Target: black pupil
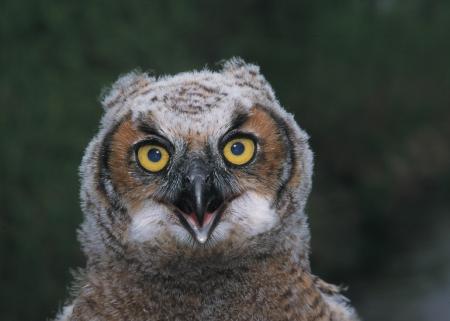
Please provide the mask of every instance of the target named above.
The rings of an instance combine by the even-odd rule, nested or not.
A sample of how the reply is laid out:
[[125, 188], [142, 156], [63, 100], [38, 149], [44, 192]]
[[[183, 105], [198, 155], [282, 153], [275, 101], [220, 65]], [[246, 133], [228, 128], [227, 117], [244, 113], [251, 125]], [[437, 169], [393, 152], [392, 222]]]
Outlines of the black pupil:
[[240, 142], [235, 142], [231, 147], [231, 152], [235, 155], [240, 155], [244, 152], [245, 148], [243, 144]]
[[157, 162], [161, 160], [162, 156], [160, 150], [156, 148], [153, 148], [148, 151], [148, 156], [149, 160], [153, 162]]

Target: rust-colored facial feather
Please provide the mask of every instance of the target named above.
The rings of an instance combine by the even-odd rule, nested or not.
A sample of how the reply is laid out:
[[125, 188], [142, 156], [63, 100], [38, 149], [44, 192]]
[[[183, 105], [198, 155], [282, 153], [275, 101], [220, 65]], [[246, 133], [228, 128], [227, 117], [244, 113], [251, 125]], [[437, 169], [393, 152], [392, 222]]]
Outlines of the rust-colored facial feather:
[[141, 180], [136, 179], [135, 172], [136, 167], [133, 147], [135, 143], [145, 138], [145, 134], [137, 129], [130, 118], [128, 118], [120, 124], [113, 136], [110, 145], [111, 147], [109, 161], [109, 166], [111, 173], [111, 178], [118, 193], [127, 200], [130, 209], [137, 208], [143, 200], [153, 193], [157, 186], [154, 184], [143, 185]]
[[[288, 148], [277, 123], [273, 118], [263, 107], [255, 106], [250, 111], [246, 120], [237, 130], [255, 136], [258, 142], [255, 160], [241, 168], [237, 167], [227, 168], [235, 177], [236, 182], [241, 192], [252, 190], [265, 197], [274, 198], [280, 184], [280, 179], [285, 163]], [[111, 179], [116, 190], [126, 201], [130, 210], [138, 208], [145, 199], [152, 198], [162, 181], [166, 178], [165, 174], [157, 175], [142, 172], [137, 166], [133, 146], [138, 142], [147, 138], [148, 134], [142, 132], [136, 124], [130, 118], [126, 118], [118, 127], [112, 136], [110, 144], [110, 154], [108, 160], [108, 164], [111, 174]], [[206, 137], [207, 133], [203, 133], [200, 129], [193, 128], [187, 137], [178, 137], [187, 148], [187, 154], [192, 150], [198, 151], [201, 147], [206, 148], [207, 141]], [[223, 162], [216, 160], [214, 166], [223, 166]], [[221, 157], [222, 150], [216, 150], [216, 157]], [[149, 122], [158, 120], [149, 118]], [[220, 147], [219, 141], [214, 146]], [[141, 176], [147, 176], [144, 181]], [[175, 154], [180, 151], [174, 150]]]
[[250, 189], [255, 191], [262, 195], [268, 196], [272, 196], [279, 186], [279, 182], [280, 172], [282, 171], [287, 147], [284, 143], [275, 120], [261, 107], [255, 106], [252, 109], [248, 119], [240, 129], [245, 132], [253, 133], [257, 137], [259, 142], [257, 158], [251, 171], [251, 176], [244, 172], [236, 171], [236, 175], [242, 179], [242, 183], [245, 189]]

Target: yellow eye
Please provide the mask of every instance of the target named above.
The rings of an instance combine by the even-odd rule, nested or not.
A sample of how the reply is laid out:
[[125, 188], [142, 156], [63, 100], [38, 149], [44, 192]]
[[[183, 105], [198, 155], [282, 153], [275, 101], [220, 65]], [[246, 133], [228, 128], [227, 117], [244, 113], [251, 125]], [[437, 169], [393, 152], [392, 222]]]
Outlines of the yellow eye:
[[253, 140], [248, 138], [237, 138], [229, 141], [225, 146], [223, 150], [223, 154], [227, 161], [235, 165], [243, 165], [249, 162], [253, 157], [255, 153], [255, 144]]
[[169, 161], [169, 155], [168, 151], [164, 148], [158, 145], [150, 144], [146, 144], [148, 145], [143, 145], [138, 149], [137, 154], [138, 161], [141, 166], [145, 169], [151, 172], [158, 172], [165, 168]]

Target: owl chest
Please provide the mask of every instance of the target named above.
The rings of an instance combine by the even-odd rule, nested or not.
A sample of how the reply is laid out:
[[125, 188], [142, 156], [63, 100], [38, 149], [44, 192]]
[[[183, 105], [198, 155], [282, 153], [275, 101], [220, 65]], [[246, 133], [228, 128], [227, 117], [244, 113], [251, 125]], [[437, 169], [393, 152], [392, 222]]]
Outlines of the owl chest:
[[174, 281], [155, 284], [147, 290], [146, 299], [142, 300], [142, 304], [147, 312], [142, 316], [142, 320], [177, 320], [181, 321], [188, 320], [208, 320], [212, 321], [227, 320], [258, 320], [262, 321], [277, 320], [273, 314], [278, 310], [274, 296], [274, 292], [267, 287], [256, 286], [247, 280], [241, 280], [233, 278], [219, 278], [215, 280], [205, 281], [197, 281], [193, 280], [180, 282]]
[[[256, 320], [261, 321], [294, 320], [327, 320], [314, 317], [307, 312], [312, 310], [302, 304], [309, 302], [294, 295], [288, 284], [280, 287], [280, 281], [267, 278], [226, 277], [217, 275], [216, 279], [209, 280], [183, 279], [155, 279], [150, 282], [109, 282], [107, 286], [98, 283], [94, 286], [85, 287], [86, 291], [80, 295], [78, 302], [74, 309], [74, 320], [121, 321], [129, 320], [144, 321], [175, 320], [182, 321]], [[305, 296], [311, 291], [304, 291]]]

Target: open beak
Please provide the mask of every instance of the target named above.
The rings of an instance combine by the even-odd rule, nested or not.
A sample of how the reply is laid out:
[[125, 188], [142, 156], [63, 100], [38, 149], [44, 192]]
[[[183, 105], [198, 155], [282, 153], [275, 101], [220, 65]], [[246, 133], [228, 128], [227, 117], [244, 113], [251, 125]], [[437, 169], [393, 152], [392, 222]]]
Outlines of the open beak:
[[183, 192], [178, 197], [174, 204], [177, 209], [177, 213], [180, 220], [183, 225], [200, 244], [206, 243], [219, 221], [225, 206], [223, 199], [218, 191], [214, 187], [210, 179], [209, 174], [202, 162], [198, 161], [193, 161], [190, 168], [184, 184]]

